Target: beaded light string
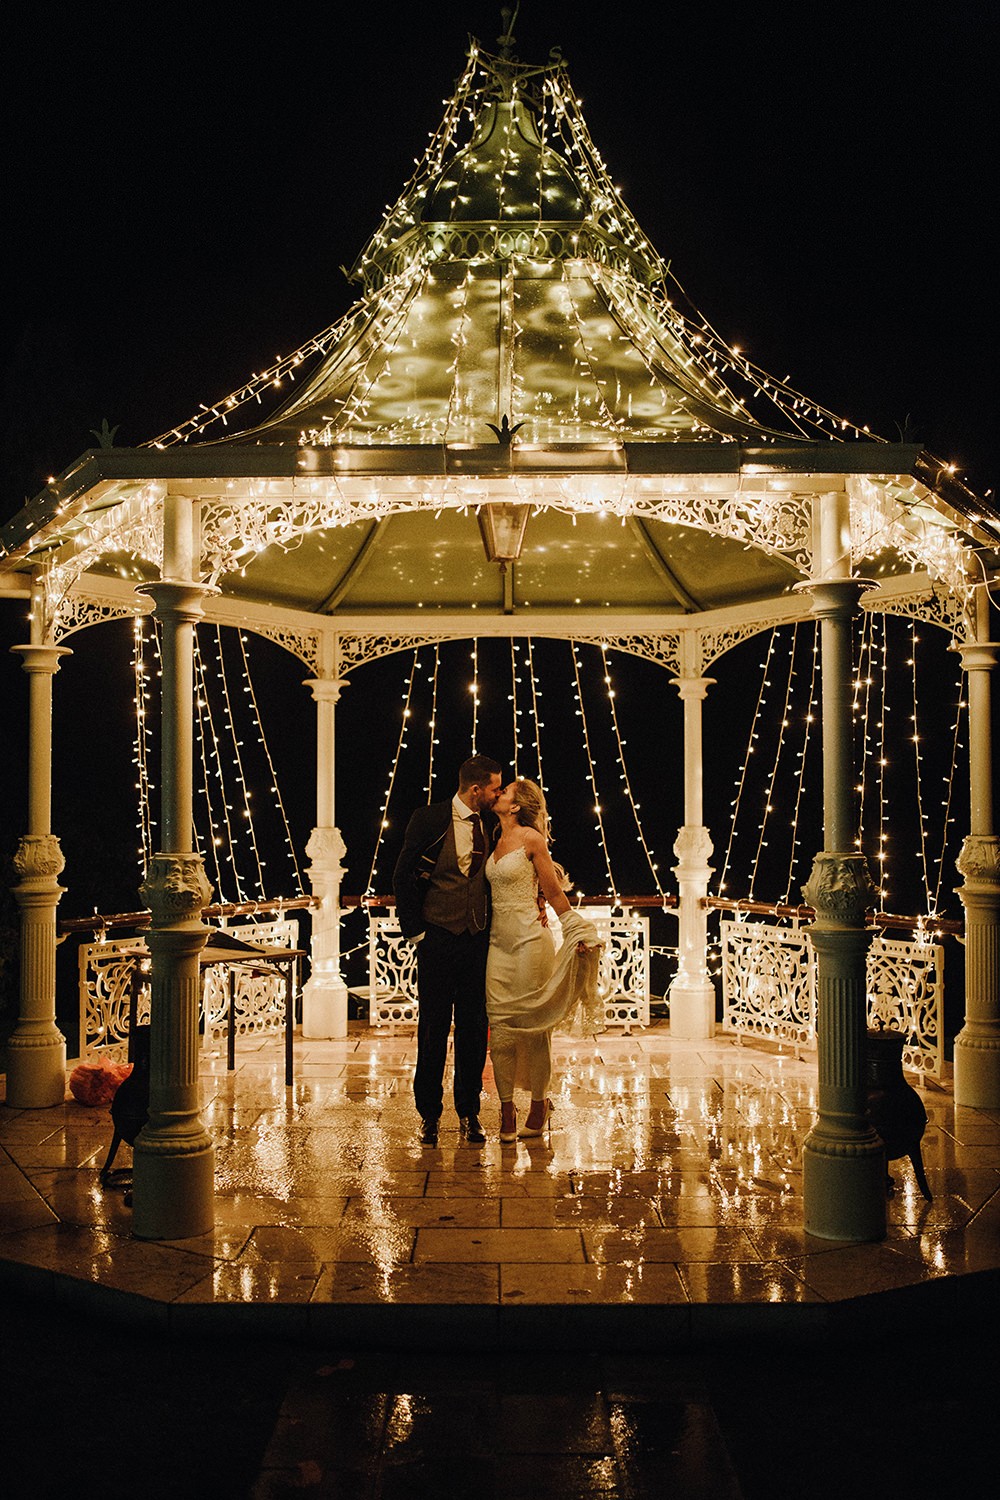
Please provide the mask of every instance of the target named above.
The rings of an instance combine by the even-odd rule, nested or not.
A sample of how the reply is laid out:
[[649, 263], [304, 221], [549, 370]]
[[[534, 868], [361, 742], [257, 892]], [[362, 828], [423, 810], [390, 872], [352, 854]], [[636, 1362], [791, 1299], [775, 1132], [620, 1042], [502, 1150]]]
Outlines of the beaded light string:
[[593, 809], [596, 816], [595, 829], [598, 835], [608, 878], [608, 886], [613, 898], [613, 909], [622, 910], [622, 903], [615, 884], [603, 821], [603, 811], [596, 780], [596, 765], [593, 758], [583, 697], [579, 662], [576, 642], [570, 641], [577, 704], [576, 715], [580, 717], [588, 769], [588, 776], [593, 796]]
[[733, 854], [733, 847], [738, 834], [738, 823], [743, 795], [747, 780], [750, 757], [754, 752], [759, 734], [759, 726], [762, 721], [766, 699], [766, 690], [770, 685], [768, 673], [777, 637], [777, 628], [771, 630], [766, 656], [762, 666], [762, 677], [744, 758], [739, 772], [735, 798], [729, 803], [732, 810], [728, 841], [719, 881], [719, 891], [722, 895], [727, 887], [727, 876]]
[[615, 700], [616, 694], [612, 678], [607, 646], [602, 642], [600, 648], [603, 670], [603, 678], [606, 688], [619, 768], [619, 777], [630, 805], [639, 839], [658, 894], [663, 899], [666, 895], [660, 882], [657, 865], [648, 846], [639, 816], [640, 804], [635, 800], [625, 760], [624, 751], [626, 742], [621, 735]]
[[542, 696], [542, 690], [539, 686], [535, 670], [532, 638], [528, 637], [526, 642], [529, 676], [531, 687], [532, 720], [534, 727], [535, 750], [539, 785], [545, 790], [545, 786], [540, 739], [540, 730], [545, 727], [541, 719], [540, 703]]
[[479, 680], [478, 649], [479, 645], [478, 639], [474, 639], [472, 643], [471, 659], [473, 666], [473, 679], [469, 687], [472, 698], [472, 708], [471, 755], [477, 755], [478, 720], [480, 687]]
[[217, 669], [222, 695], [223, 710], [232, 745], [233, 765], [238, 786], [241, 803], [239, 810], [245, 825], [256, 871], [258, 897], [263, 899], [265, 892], [264, 863], [260, 854], [252, 805], [252, 793], [246, 777], [243, 753], [243, 742], [238, 733], [231, 700], [223, 644], [221, 626], [215, 625], [215, 636]]
[[[808, 755], [812, 726], [818, 716], [817, 694], [819, 670], [819, 643], [818, 622], [814, 621], [812, 628], [810, 684], [807, 709], [802, 718], [803, 735], [801, 748], [797, 753], [796, 787], [792, 826], [791, 848], [787, 884], [780, 899], [780, 903], [790, 903], [793, 885], [796, 881], [796, 877], [801, 840], [799, 834], [799, 820], [807, 783]], [[797, 884], [803, 883], [801, 873]]]
[[960, 681], [958, 698], [953, 726], [952, 747], [949, 773], [944, 776], [946, 792], [942, 805], [944, 811], [941, 850], [935, 887], [928, 904], [928, 914], [932, 917], [939, 912], [942, 886], [947, 863], [949, 833], [954, 821], [952, 813], [952, 803], [958, 765], [958, 758], [962, 745], [960, 737], [963, 720], [968, 706], [964, 694], [964, 682]]
[[[150, 778], [151, 708], [145, 652], [146, 637], [144, 616], [137, 615], [133, 623], [133, 668], [135, 683], [135, 700], [136, 720], [133, 759], [137, 777], [136, 785], [138, 808], [137, 825], [139, 836], [138, 856], [141, 862], [140, 870], [144, 875], [154, 851], [154, 835], [157, 826], [152, 813], [152, 793], [155, 788]], [[155, 620], [151, 632], [154, 649], [158, 655], [158, 638]]]
[[270, 780], [270, 790], [274, 797], [283, 830], [285, 846], [294, 875], [296, 890], [299, 895], [304, 894], [304, 885], [288, 818], [269, 746], [266, 738], [253, 683], [245, 634], [241, 631], [237, 631], [244, 673], [244, 694], [248, 697], [254, 726], [266, 761]]
[[437, 724], [437, 701], [440, 653], [439, 643], [433, 646], [433, 658], [431, 672], [431, 704], [429, 722], [428, 768], [426, 790], [428, 804], [432, 801], [434, 769], [434, 752], [439, 742], [436, 736]]
[[520, 710], [518, 705], [517, 690], [519, 680], [515, 640], [512, 636], [510, 643], [511, 663], [511, 693], [509, 699], [512, 706], [513, 746], [513, 758], [512, 765], [513, 775], [516, 780], [519, 775], [520, 726], [519, 721]]
[[378, 860], [385, 832], [389, 826], [388, 815], [388, 808], [402, 753], [406, 746], [411, 710], [410, 706], [420, 653], [418, 647], [414, 652], [403, 700], [400, 733], [383, 802], [372, 862], [365, 890], [365, 897], [374, 896]]
[[910, 622], [910, 643], [911, 653], [907, 663], [911, 670], [911, 694], [912, 712], [909, 717], [912, 728], [911, 740], [914, 750], [914, 765], [920, 846], [916, 856], [920, 863], [924, 887], [929, 906], [930, 888], [927, 818], [923, 803], [923, 770], [921, 754], [921, 740], [918, 710], [917, 675], [917, 646], [919, 638], [916, 632], [916, 622]]
[[[790, 708], [792, 689], [794, 681], [794, 664], [797, 627], [793, 627], [788, 657], [788, 670], [785, 685], [777, 748], [772, 760], [766, 789], [764, 793], [762, 814], [758, 832], [758, 841], [751, 868], [748, 891], [749, 898], [754, 899], [757, 875], [763, 850], [769, 847], [768, 830], [768, 821], [774, 809], [777, 782], [785, 739], [785, 733], [790, 723]], [[778, 637], [775, 631], [773, 642]]]
[[[234, 837], [229, 816], [230, 809], [223, 780], [222, 763], [199, 634], [195, 631], [193, 646], [193, 659], [195, 678], [196, 734], [200, 751], [201, 779], [208, 833], [208, 848], [215, 876], [214, 882], [220, 901], [231, 900], [227, 884], [230, 874], [235, 882], [235, 900], [244, 900], [239, 869], [234, 856]], [[213, 762], [219, 793], [213, 794], [211, 766]], [[197, 816], [194, 820], [196, 848], [201, 848]], [[215, 807], [215, 794], [219, 799], [218, 816]], [[229, 868], [224, 872], [222, 867], [223, 859]], [[224, 846], [227, 853], [219, 856]], [[225, 828], [225, 837], [218, 831]]]

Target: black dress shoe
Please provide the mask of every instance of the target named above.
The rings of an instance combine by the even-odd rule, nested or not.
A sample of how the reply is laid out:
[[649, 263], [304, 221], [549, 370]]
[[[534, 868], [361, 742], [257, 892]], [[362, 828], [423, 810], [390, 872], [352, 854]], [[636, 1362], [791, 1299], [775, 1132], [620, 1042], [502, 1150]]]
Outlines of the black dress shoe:
[[477, 1115], [460, 1118], [460, 1137], [470, 1144], [481, 1145], [486, 1143], [486, 1137]]
[[438, 1121], [435, 1119], [423, 1118], [421, 1126], [420, 1142], [422, 1146], [435, 1147], [438, 1145]]

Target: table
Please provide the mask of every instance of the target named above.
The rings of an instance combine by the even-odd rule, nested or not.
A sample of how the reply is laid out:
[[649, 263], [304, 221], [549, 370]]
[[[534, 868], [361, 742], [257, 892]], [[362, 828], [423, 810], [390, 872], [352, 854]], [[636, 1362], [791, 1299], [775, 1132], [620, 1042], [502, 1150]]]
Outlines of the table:
[[[293, 1081], [294, 983], [297, 962], [306, 955], [303, 949], [254, 945], [224, 932], [214, 932], [211, 941], [201, 950], [199, 958], [202, 971], [214, 966], [225, 966], [228, 970], [227, 1041], [227, 1071], [233, 1071], [235, 1067], [236, 1015], [235, 975], [241, 969], [255, 972], [270, 971], [280, 974], [284, 970], [285, 986], [285, 1085], [290, 1087]], [[142, 962], [149, 959], [149, 950], [144, 946], [130, 952], [131, 965], [128, 1030], [129, 1044], [128, 1057], [132, 1060], [138, 1000], [143, 981]]]

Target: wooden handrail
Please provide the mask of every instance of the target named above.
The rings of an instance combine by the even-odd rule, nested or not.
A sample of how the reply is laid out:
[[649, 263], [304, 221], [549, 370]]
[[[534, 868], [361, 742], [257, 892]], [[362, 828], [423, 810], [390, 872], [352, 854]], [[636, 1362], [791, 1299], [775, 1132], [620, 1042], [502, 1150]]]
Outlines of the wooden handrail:
[[[729, 899], [709, 896], [704, 898], [701, 903], [705, 908], [791, 918], [809, 922], [815, 919], [815, 909], [807, 905], [794, 906], [739, 899]], [[936, 933], [960, 935], [964, 932], [964, 925], [960, 920], [940, 918], [916, 918], [888, 912], [874, 912], [867, 915], [866, 925], [913, 931], [923, 931], [932, 930]]]
[[[319, 898], [310, 895], [292, 898], [274, 898], [264, 901], [215, 904], [203, 908], [202, 916], [209, 918], [256, 915], [320, 907]], [[122, 926], [148, 927], [151, 921], [151, 914], [148, 909], [135, 912], [112, 914], [97, 914], [84, 918], [65, 919], [58, 924], [61, 933], [104, 930]]]

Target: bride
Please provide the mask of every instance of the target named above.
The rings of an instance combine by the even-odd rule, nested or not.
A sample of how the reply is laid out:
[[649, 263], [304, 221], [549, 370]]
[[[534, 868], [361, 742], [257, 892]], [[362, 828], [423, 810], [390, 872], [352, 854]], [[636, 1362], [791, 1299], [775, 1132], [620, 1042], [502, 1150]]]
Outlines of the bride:
[[[601, 947], [595, 927], [572, 908], [563, 888], [564, 874], [552, 861], [548, 848], [548, 817], [544, 795], [537, 783], [521, 777], [501, 790], [493, 809], [500, 823], [500, 836], [485, 866], [492, 893], [492, 914], [486, 984], [491, 1060], [501, 1105], [500, 1141], [541, 1136], [548, 1127], [553, 1108], [548, 1092], [551, 1079], [551, 1034], [556, 1025], [568, 1027], [579, 1009], [578, 1030], [600, 1030], [597, 978]], [[560, 922], [563, 940], [558, 955], [552, 933], [541, 921], [539, 895], [552, 907]], [[530, 1088], [531, 1104], [524, 1128], [517, 1130], [514, 1086]]]

